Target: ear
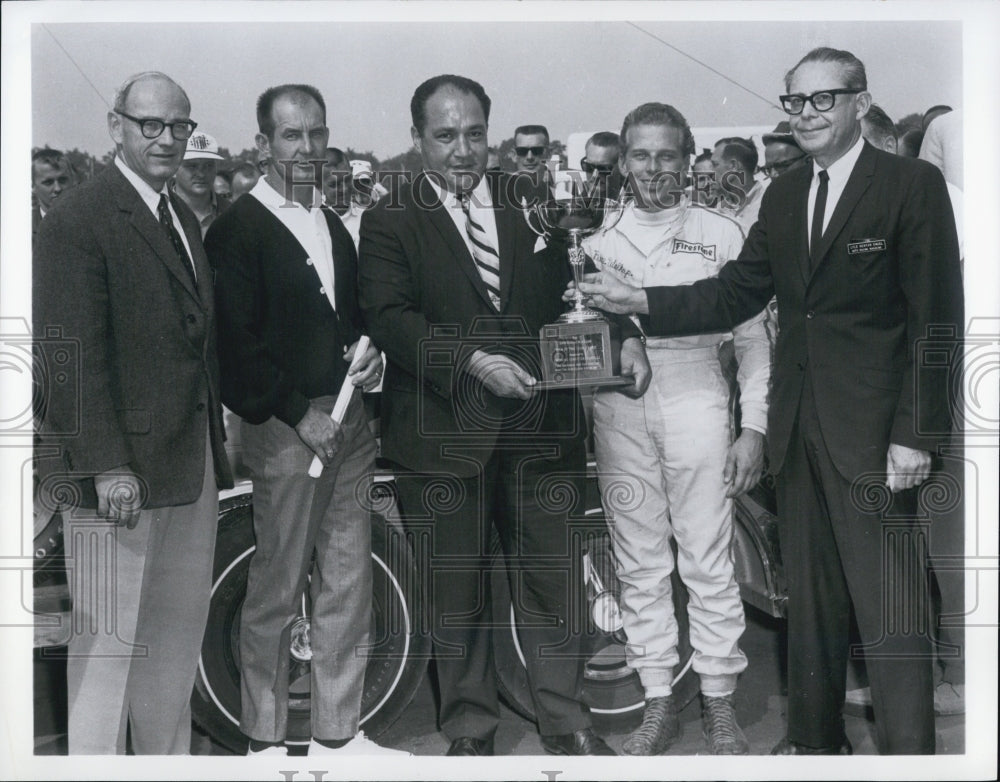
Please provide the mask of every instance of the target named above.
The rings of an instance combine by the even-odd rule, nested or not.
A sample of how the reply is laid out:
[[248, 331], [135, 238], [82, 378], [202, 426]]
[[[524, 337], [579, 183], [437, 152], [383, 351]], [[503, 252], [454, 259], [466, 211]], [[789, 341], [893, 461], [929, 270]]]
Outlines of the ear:
[[422, 141], [421, 136], [415, 126], [411, 126], [411, 138], [413, 142], [414, 147], [418, 153], [422, 154]]
[[114, 111], [109, 111], [107, 115], [107, 122], [109, 134], [117, 146], [123, 143], [122, 117]]
[[886, 138], [884, 143], [885, 147], [885, 151], [889, 152], [892, 154], [898, 154], [898, 144], [897, 139], [890, 136]]
[[269, 140], [265, 134], [258, 132], [255, 136], [256, 147], [261, 159], [267, 159], [271, 157]]
[[866, 115], [873, 102], [872, 95], [866, 91], [860, 93], [855, 96], [857, 111], [856, 118], [859, 120]]

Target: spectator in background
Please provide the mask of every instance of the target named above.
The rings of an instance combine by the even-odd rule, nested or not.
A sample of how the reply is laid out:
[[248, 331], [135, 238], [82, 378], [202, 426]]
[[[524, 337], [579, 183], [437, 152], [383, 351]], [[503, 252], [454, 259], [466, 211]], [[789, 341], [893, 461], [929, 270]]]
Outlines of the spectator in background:
[[189, 206], [198, 220], [203, 238], [208, 228], [228, 204], [219, 200], [214, 190], [218, 162], [224, 159], [218, 153], [219, 148], [215, 138], [201, 131], [197, 131], [188, 138], [183, 162], [175, 175], [172, 188], [175, 194]]
[[222, 205], [227, 206], [231, 203], [231, 174], [227, 171], [217, 171], [213, 185], [213, 190]]
[[783, 121], [778, 123], [772, 132], [764, 134], [762, 138], [765, 152], [765, 163], [763, 170], [767, 177], [773, 180], [805, 163], [808, 157], [798, 144], [793, 135], [788, 121]]
[[713, 151], [711, 159], [716, 178], [716, 184], [719, 196], [718, 208], [720, 212], [735, 219], [746, 235], [758, 216], [761, 199], [767, 184], [754, 180], [758, 162], [758, 151], [752, 140], [740, 138], [720, 139]]
[[548, 131], [544, 125], [520, 125], [514, 132], [514, 146], [510, 154], [515, 164], [515, 177], [513, 185], [516, 203], [527, 200], [528, 204], [552, 198], [546, 162], [548, 158], [550, 139]]
[[876, 104], [872, 104], [867, 113], [861, 120], [862, 135], [865, 140], [877, 148], [892, 154], [897, 154], [898, 136], [894, 123], [882, 108]]
[[487, 171], [501, 171], [502, 169], [501, 160], [498, 149], [490, 147], [488, 151], [487, 164]]
[[914, 158], [918, 158], [924, 136], [924, 130], [912, 129], [907, 131], [898, 139], [897, 146], [897, 152], [900, 156]]
[[64, 192], [77, 184], [78, 178], [68, 158], [59, 150], [45, 148], [32, 153], [32, 193], [34, 202], [32, 212], [32, 235], [36, 234], [40, 223], [55, 201]]
[[386, 188], [375, 180], [372, 164], [364, 160], [350, 160], [351, 182], [353, 192], [352, 200], [363, 209], [369, 208], [380, 198], [387, 193]]
[[942, 104], [938, 104], [927, 109], [924, 114], [921, 121], [921, 130], [926, 132], [931, 123], [938, 117], [953, 111], [952, 107]]
[[323, 192], [325, 204], [333, 208], [342, 219], [350, 212], [352, 188], [351, 175], [351, 167], [344, 152], [336, 147], [327, 147], [325, 154], [326, 161], [323, 171]]
[[692, 202], [711, 209], [716, 208], [719, 200], [714, 167], [712, 163], [712, 150], [706, 148], [695, 158], [692, 168]]
[[932, 163], [940, 169], [948, 182], [961, 190], [964, 186], [963, 163], [962, 111], [939, 112], [927, 119], [935, 109], [930, 109], [924, 117], [925, 133], [919, 151], [919, 157]]
[[594, 193], [607, 198], [617, 199], [622, 187], [623, 178], [619, 167], [620, 141], [617, 133], [605, 131], [593, 134], [585, 145], [585, 155], [580, 162], [580, 166], [592, 184]]
[[258, 167], [250, 163], [241, 163], [231, 170], [231, 200], [234, 202], [254, 188], [261, 175]]

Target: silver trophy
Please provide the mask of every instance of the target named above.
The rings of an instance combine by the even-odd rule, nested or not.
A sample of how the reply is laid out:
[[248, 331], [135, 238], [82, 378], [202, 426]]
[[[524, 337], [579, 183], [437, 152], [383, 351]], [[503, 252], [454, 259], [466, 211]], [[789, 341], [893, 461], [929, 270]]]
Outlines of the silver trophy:
[[543, 326], [540, 337], [545, 388], [626, 384], [632, 381], [620, 377], [620, 336], [618, 326], [598, 311], [587, 307], [579, 287], [586, 259], [581, 243], [583, 239], [600, 231], [613, 228], [623, 213], [623, 203], [594, 195], [580, 195], [575, 187], [570, 196], [522, 206], [526, 221], [534, 232], [548, 241], [556, 240], [565, 242], [576, 288], [571, 309], [561, 315], [555, 323]]

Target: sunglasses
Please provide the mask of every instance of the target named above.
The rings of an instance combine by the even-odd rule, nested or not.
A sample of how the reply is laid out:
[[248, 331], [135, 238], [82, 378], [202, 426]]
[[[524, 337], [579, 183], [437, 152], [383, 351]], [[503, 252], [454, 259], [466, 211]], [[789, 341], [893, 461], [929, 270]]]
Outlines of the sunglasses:
[[544, 146], [516, 146], [515, 150], [517, 157], [525, 157], [529, 155], [529, 153], [536, 157], [540, 157], [544, 154], [546, 147]]
[[609, 174], [613, 172], [615, 168], [615, 164], [599, 164], [593, 163], [584, 158], [580, 162], [581, 169], [586, 173], [594, 173]]

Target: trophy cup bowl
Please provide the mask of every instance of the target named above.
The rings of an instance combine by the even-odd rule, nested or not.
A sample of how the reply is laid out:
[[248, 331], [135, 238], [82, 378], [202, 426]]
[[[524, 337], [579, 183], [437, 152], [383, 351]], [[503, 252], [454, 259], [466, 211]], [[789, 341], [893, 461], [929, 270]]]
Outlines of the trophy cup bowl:
[[549, 241], [554, 239], [565, 243], [576, 289], [572, 308], [561, 315], [555, 323], [543, 326], [540, 335], [544, 377], [543, 388], [551, 388], [627, 384], [631, 381], [620, 376], [620, 338], [618, 326], [598, 311], [585, 306], [584, 297], [579, 287], [586, 259], [581, 243], [584, 238], [614, 226], [622, 215], [623, 203], [596, 196], [574, 194], [570, 197], [552, 199], [531, 205], [524, 204], [525, 219], [534, 232]]

